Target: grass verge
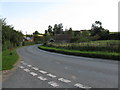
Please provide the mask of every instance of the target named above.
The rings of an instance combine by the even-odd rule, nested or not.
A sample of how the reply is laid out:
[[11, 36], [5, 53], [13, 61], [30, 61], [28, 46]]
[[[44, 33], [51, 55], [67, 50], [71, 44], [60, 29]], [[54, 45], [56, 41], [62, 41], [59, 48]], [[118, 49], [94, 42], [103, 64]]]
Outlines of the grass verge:
[[110, 52], [96, 51], [84, 51], [74, 50], [70, 50], [61, 48], [57, 48], [44, 46], [38, 46], [39, 49], [46, 50], [48, 51], [60, 53], [69, 55], [82, 56], [86, 57], [99, 58], [107, 59], [116, 60], [120, 60], [120, 53]]
[[15, 47], [13, 50], [12, 48], [12, 55], [10, 55], [10, 50], [4, 50], [2, 53], [2, 69], [0, 70], [8, 70], [13, 68], [13, 66], [17, 61], [19, 57], [16, 52], [17, 47], [16, 49]]

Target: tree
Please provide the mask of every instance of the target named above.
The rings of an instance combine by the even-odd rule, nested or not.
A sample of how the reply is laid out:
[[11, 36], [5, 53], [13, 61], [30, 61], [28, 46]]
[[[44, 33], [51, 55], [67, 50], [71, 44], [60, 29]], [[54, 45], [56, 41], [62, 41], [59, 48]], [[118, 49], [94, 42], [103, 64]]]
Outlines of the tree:
[[91, 36], [95, 36], [95, 35], [100, 33], [102, 29], [102, 23], [99, 21], [94, 21], [96, 22], [92, 24], [91, 31]]
[[61, 22], [60, 24], [58, 24], [57, 34], [62, 34], [63, 32], [63, 26]]
[[33, 34], [34, 34], [36, 35], [40, 33], [37, 31], [36, 30]]
[[45, 32], [45, 37], [47, 35], [48, 31], [46, 29]]
[[53, 32], [55, 35], [58, 28], [58, 26], [59, 25], [55, 24], [53, 30]]
[[60, 24], [56, 25], [58, 24], [55, 24], [53, 30], [54, 34], [62, 34], [63, 32], [63, 26], [61, 22]]
[[109, 33], [109, 30], [107, 30], [102, 27], [102, 23], [99, 21], [94, 21], [96, 22], [92, 24], [91, 31], [91, 36], [95, 36], [98, 35], [99, 37], [99, 39], [106, 37], [106, 35], [110, 34]]
[[3, 50], [13, 47], [20, 46], [22, 41], [23, 41], [23, 36], [22, 32], [14, 30], [14, 27], [10, 25], [7, 25], [6, 21], [4, 20], [6, 19], [1, 18], [0, 21], [2, 24], [2, 45], [3, 49], [2, 47]]
[[48, 27], [48, 31], [51, 35], [53, 31], [52, 30], [52, 26], [50, 24]]

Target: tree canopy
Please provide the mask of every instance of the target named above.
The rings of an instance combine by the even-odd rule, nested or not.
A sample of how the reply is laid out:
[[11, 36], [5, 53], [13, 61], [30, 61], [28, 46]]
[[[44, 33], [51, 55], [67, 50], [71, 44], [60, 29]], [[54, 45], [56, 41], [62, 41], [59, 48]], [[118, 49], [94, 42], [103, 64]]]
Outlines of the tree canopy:
[[21, 31], [19, 31], [15, 30], [13, 26], [9, 25], [8, 26], [5, 20], [6, 19], [1, 18], [0, 17], [0, 21], [2, 22], [2, 43], [3, 49], [7, 49], [13, 47], [20, 46], [20, 45], [23, 40], [23, 35]]

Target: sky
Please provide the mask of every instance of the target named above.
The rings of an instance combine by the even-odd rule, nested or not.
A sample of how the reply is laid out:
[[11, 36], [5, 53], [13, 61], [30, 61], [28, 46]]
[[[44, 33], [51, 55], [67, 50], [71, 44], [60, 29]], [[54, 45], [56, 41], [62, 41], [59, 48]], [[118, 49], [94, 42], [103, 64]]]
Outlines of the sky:
[[14, 29], [21, 31], [25, 34], [31, 34], [36, 30], [41, 33], [44, 33], [45, 30], [47, 30], [49, 25], [53, 26], [54, 28], [54, 24], [57, 24], [62, 23], [64, 28], [65, 29], [69, 29], [71, 26], [73, 30], [79, 30], [90, 29], [93, 22], [94, 23], [96, 21], [101, 21], [102, 23], [103, 28], [107, 29], [111, 32], [118, 32], [118, 1], [120, 0], [1, 0], [0, 3], [0, 15], [2, 18], [6, 18], [8, 25], [10, 25], [14, 26]]

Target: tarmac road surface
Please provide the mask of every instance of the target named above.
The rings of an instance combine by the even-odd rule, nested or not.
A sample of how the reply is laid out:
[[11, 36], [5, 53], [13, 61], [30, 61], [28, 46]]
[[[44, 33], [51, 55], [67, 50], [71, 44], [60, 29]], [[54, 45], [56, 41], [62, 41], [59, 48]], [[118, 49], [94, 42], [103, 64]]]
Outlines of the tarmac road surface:
[[3, 83], [3, 88], [86, 88], [84, 89], [89, 88], [118, 88], [118, 61], [107, 60], [103, 59], [90, 58], [82, 57], [67, 55], [60, 54], [51, 52], [44, 51], [37, 48], [39, 46], [37, 45], [34, 45], [30, 46], [26, 46], [18, 49], [17, 51], [20, 57], [20, 64], [17, 65], [17, 67], [16, 71], [13, 72]]

